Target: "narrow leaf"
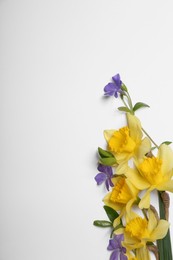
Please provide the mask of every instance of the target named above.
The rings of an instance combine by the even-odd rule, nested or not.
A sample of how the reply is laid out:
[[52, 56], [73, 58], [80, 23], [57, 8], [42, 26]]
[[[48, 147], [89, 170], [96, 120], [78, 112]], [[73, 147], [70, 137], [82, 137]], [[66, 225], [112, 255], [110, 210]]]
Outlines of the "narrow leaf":
[[100, 227], [106, 228], [107, 227], [112, 227], [112, 223], [108, 221], [102, 220], [95, 220], [93, 223], [93, 225]]
[[150, 106], [142, 102], [138, 102], [134, 105], [133, 110], [134, 111], [135, 111], [141, 108], [148, 107]]
[[113, 222], [119, 215], [115, 210], [110, 207], [105, 205], [104, 207], [103, 207], [110, 221], [113, 223]]
[[156, 146], [155, 146], [151, 148], [151, 152], [152, 151], [156, 149]]
[[126, 112], [130, 112], [131, 114], [131, 110], [129, 108], [122, 106], [124, 107], [118, 107], [118, 110], [121, 111]]
[[111, 153], [107, 151], [102, 149], [103, 148], [98, 147], [98, 152], [101, 158], [111, 158], [109, 157], [114, 158], [114, 155]]
[[[172, 259], [172, 251], [171, 242], [170, 231], [169, 229], [167, 234], [163, 239], [157, 240], [157, 244], [159, 253], [159, 260], [168, 260]], [[165, 219], [165, 210], [163, 201], [161, 196], [161, 192], [158, 192], [159, 204], [160, 219]]]
[[171, 141], [166, 141], [161, 143], [164, 144], [168, 145], [172, 143]]
[[104, 165], [111, 166], [112, 166], [117, 163], [116, 159], [111, 157], [112, 158], [100, 158], [100, 163]]

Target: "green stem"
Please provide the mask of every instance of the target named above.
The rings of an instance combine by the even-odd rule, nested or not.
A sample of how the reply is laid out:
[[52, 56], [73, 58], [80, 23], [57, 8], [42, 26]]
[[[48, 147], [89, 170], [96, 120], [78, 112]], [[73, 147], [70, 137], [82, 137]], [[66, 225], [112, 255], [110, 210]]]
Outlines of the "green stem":
[[[169, 229], [167, 234], [163, 239], [157, 240], [157, 244], [159, 252], [159, 260], [172, 260], [172, 249], [171, 244], [170, 231]], [[165, 219], [165, 209], [163, 201], [161, 196], [161, 192], [158, 192], [159, 203], [160, 219]]]
[[145, 134], [157, 148], [158, 150], [159, 147], [150, 136], [144, 129], [143, 127], [142, 130]]
[[133, 107], [132, 100], [128, 91], [126, 92], [127, 94], [127, 96], [129, 103], [130, 108], [133, 113], [135, 113], [133, 111]]
[[121, 99], [123, 103], [125, 106], [126, 107], [129, 109], [129, 108], [122, 95]]

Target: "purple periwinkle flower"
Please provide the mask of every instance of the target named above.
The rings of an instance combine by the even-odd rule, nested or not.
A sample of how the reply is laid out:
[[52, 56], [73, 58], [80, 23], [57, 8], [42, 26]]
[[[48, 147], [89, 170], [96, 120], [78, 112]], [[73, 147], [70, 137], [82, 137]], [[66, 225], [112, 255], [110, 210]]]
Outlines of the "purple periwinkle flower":
[[97, 170], [98, 168], [99, 173], [95, 176], [95, 181], [96, 179], [97, 185], [103, 184], [101, 183], [105, 182], [106, 187], [109, 192], [109, 186], [113, 187], [115, 185], [112, 182], [111, 178], [113, 177], [113, 173], [112, 168], [111, 166], [107, 166], [100, 164], [99, 163]]
[[122, 245], [121, 243], [124, 239], [124, 235], [122, 234], [119, 235], [115, 235], [112, 239], [109, 240], [109, 244], [107, 248], [108, 250], [113, 251], [110, 257], [110, 260], [126, 260], [128, 259], [126, 255], [125, 256], [126, 250]]
[[113, 82], [108, 83], [104, 88], [104, 93], [105, 91], [104, 95], [109, 96], [115, 96], [116, 98], [118, 97], [118, 93], [121, 93], [122, 92], [121, 88], [122, 82], [120, 78], [120, 76], [121, 75], [117, 74], [116, 75], [112, 77]]

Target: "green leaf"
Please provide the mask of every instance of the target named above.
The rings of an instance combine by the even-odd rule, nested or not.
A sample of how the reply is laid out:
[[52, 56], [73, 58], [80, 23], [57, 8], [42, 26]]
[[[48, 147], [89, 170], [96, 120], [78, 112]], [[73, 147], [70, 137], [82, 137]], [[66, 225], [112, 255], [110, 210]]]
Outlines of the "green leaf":
[[113, 222], [119, 215], [115, 210], [110, 207], [105, 205], [106, 206], [103, 206], [104, 209], [110, 221], [113, 223]]
[[104, 165], [111, 166], [117, 163], [116, 159], [113, 154], [107, 151], [102, 149], [103, 148], [98, 147], [98, 152], [100, 156], [100, 160], [99, 158], [100, 163], [102, 163]]
[[112, 227], [112, 223], [108, 221], [102, 220], [95, 220], [93, 223], [93, 225], [100, 227], [106, 228], [107, 227]]
[[171, 141], [166, 141], [161, 143], [164, 144], [168, 145], [172, 143]]
[[[168, 230], [167, 234], [163, 239], [157, 240], [157, 244], [159, 253], [159, 260], [168, 260], [172, 259], [172, 250], [171, 243], [170, 230]], [[165, 219], [165, 212], [164, 203], [161, 196], [161, 192], [158, 192], [159, 202], [159, 207], [160, 219]]]
[[118, 107], [119, 112], [120, 111], [126, 112], [130, 112], [132, 111], [128, 108], [123, 106], [124, 107]]
[[100, 163], [104, 165], [111, 166], [117, 163], [116, 159], [111, 157], [109, 158], [100, 158]]
[[111, 158], [109, 157], [114, 158], [114, 155], [111, 153], [107, 151], [102, 149], [103, 148], [98, 147], [98, 152], [101, 158]]
[[142, 102], [138, 102], [134, 105], [133, 110], [134, 111], [135, 111], [141, 108], [148, 107], [150, 106]]
[[155, 146], [151, 148], [151, 152], [152, 151], [156, 149], [156, 146]]

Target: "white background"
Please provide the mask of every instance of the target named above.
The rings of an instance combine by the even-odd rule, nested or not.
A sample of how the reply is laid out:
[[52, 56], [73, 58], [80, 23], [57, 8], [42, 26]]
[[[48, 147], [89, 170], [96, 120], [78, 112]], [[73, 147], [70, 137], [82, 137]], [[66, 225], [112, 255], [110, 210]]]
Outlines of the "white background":
[[[104, 147], [103, 129], [118, 128], [124, 125], [124, 118], [116, 109], [119, 102], [113, 98], [103, 100], [103, 88], [110, 80], [113, 75], [119, 72], [124, 83], [128, 86], [134, 102], [141, 101], [149, 104], [152, 108], [142, 110], [137, 113], [141, 120], [144, 127], [158, 143], [167, 140], [173, 140], [173, 130], [172, 117], [173, 105], [172, 101], [173, 71], [173, 1], [149, 0], [142, 1], [136, 0], [72, 0], [29, 0], [0, 0], [0, 67], [1, 71], [0, 84], [0, 246], [0, 260], [67, 260], [71, 259], [80, 260], [108, 260], [110, 253], [106, 251], [109, 235], [108, 230], [99, 229], [91, 225], [94, 219], [102, 219], [106, 217], [102, 207], [102, 199], [105, 193], [104, 187], [97, 187], [93, 179], [97, 172], [96, 167], [97, 163], [96, 152], [98, 146]], [[173, 223], [173, 212], [169, 221]]]

